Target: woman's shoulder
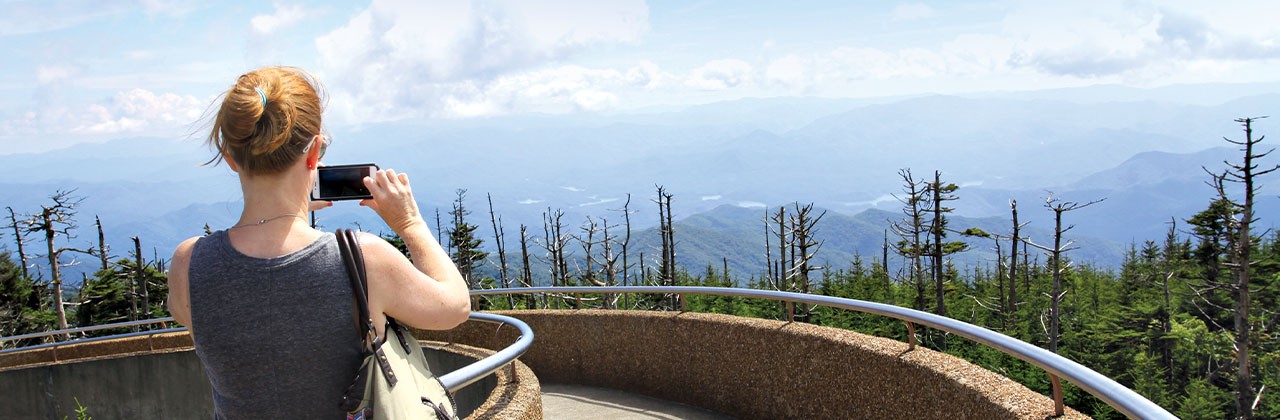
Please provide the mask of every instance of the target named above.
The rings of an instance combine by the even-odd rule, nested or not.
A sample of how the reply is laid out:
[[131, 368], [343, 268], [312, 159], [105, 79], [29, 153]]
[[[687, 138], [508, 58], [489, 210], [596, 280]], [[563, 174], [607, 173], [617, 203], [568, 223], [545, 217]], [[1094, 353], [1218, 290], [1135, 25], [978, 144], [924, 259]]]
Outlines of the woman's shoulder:
[[362, 251], [367, 256], [374, 256], [374, 258], [382, 258], [386, 256], [388, 252], [400, 253], [386, 238], [367, 232], [361, 231], [357, 231], [357, 240], [360, 245]]
[[191, 237], [185, 240], [178, 245], [175, 250], [171, 262], [171, 266], [175, 266], [180, 262], [184, 265], [189, 262], [197, 242], [204, 237], [202, 236], [197, 236], [195, 237]]

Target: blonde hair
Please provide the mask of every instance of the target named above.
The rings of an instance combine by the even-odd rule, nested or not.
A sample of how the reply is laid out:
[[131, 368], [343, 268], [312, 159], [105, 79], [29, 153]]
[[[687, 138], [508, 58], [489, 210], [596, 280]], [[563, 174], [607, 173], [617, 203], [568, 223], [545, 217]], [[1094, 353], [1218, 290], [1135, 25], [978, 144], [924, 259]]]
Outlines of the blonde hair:
[[235, 84], [223, 95], [221, 105], [213, 121], [212, 129], [206, 141], [217, 153], [208, 163], [218, 163], [227, 155], [237, 164], [241, 171], [249, 175], [267, 175], [281, 173], [298, 159], [321, 129], [321, 115], [323, 111], [322, 88], [317, 80], [303, 69], [292, 67], [265, 67], [240, 76]]

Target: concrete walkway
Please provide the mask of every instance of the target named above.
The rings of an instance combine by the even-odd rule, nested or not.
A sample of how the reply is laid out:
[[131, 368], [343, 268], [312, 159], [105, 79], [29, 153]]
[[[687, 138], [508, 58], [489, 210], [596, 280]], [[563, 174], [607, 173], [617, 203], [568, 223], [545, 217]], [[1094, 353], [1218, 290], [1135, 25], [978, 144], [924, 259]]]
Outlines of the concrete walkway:
[[684, 419], [717, 420], [733, 418], [718, 413], [687, 405], [611, 389], [569, 384], [542, 384], [543, 418], [550, 420], [591, 420], [600, 419], [619, 420], [642, 419]]

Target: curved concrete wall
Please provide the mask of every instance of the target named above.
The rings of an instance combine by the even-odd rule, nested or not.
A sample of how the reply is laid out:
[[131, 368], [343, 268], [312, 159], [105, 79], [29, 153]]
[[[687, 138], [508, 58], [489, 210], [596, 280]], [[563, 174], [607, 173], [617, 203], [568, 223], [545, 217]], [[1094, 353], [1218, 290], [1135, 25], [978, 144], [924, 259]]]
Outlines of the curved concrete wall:
[[[908, 351], [905, 343], [827, 327], [713, 314], [669, 312], [576, 310], [500, 312], [527, 322], [537, 334], [532, 348], [521, 358], [543, 382], [584, 384], [625, 390], [711, 409], [742, 418], [983, 418], [1046, 418], [1052, 414], [1053, 401], [1008, 379], [954, 357], [925, 349]], [[422, 332], [424, 337], [492, 349], [514, 340], [512, 329], [495, 330], [492, 325], [469, 323], [449, 332]], [[1068, 409], [1067, 417], [1084, 417], [1079, 413]]]
[[[0, 418], [31, 419], [50, 419], [75, 418], [76, 401], [89, 409], [89, 414], [96, 418], [209, 419], [213, 411], [210, 387], [198, 358], [192, 349], [189, 334], [179, 333], [114, 340], [0, 355]], [[473, 418], [541, 419], [540, 386], [528, 367], [517, 362], [514, 369], [504, 369], [465, 388], [455, 395], [459, 412]], [[435, 372], [449, 372], [488, 355], [493, 352], [463, 345], [426, 342], [428, 362]]]

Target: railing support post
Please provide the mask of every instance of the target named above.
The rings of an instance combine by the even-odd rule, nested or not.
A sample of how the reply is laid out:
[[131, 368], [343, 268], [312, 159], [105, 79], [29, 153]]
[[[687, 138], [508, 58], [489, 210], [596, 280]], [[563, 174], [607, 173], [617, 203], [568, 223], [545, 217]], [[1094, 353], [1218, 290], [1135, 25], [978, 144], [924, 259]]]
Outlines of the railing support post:
[[914, 350], [916, 346], [915, 328], [913, 323], [908, 321], [904, 321], [906, 324], [908, 331], [908, 335], [909, 351]]
[[786, 301], [787, 314], [788, 318], [788, 322], [794, 322], [794, 309], [793, 302], [791, 301]]
[[683, 312], [682, 313], [687, 311], [686, 302], [684, 296], [684, 294], [677, 294], [677, 297], [680, 302], [680, 312]]
[[1064, 406], [1061, 382], [1057, 376], [1051, 373], [1049, 374], [1051, 381], [1054, 406], [1054, 417], [1062, 417], [1064, 413]]

